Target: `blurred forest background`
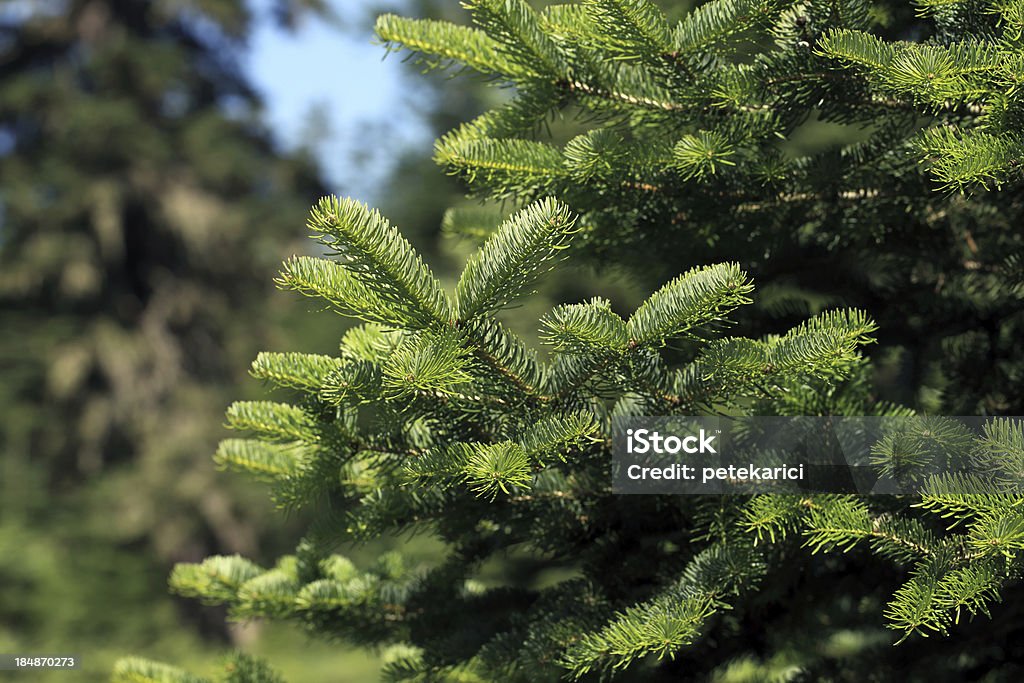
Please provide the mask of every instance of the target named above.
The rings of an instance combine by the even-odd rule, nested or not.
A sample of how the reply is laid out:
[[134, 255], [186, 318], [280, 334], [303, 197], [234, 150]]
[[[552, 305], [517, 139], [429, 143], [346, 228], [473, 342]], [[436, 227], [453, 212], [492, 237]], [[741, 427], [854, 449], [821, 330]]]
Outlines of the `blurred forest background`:
[[[223, 433], [222, 412], [230, 400], [266, 394], [245, 372], [259, 350], [335, 351], [344, 323], [330, 314], [308, 315], [309, 301], [274, 291], [272, 280], [283, 257], [310, 249], [304, 224], [309, 205], [327, 191], [373, 201], [394, 218], [440, 269], [459, 260], [458, 245], [439, 240], [442, 211], [461, 196], [456, 185], [431, 163], [431, 138], [479, 111], [482, 99], [496, 94], [467, 79], [442, 84], [442, 77], [423, 78], [372, 42], [372, 21], [383, 8], [421, 16], [458, 18], [457, 3], [420, 0], [387, 3], [311, 0], [0, 0], [0, 653], [73, 653], [83, 658], [84, 671], [33, 674], [33, 681], [107, 681], [114, 659], [129, 654], [148, 656], [202, 671], [233, 645], [268, 656], [291, 681], [374, 681], [378, 655], [306, 640], [301, 633], [225, 624], [223, 613], [169, 597], [165, 583], [172, 564], [235, 551], [260, 561], [293, 546], [304, 522], [275, 512], [260, 486], [216, 471], [210, 456]], [[367, 106], [349, 79], [400, 88], [400, 93], [379, 92]], [[276, 78], [293, 90], [258, 87]], [[424, 553], [432, 552], [429, 540], [417, 540]], [[324, 93], [310, 103], [303, 92]]]

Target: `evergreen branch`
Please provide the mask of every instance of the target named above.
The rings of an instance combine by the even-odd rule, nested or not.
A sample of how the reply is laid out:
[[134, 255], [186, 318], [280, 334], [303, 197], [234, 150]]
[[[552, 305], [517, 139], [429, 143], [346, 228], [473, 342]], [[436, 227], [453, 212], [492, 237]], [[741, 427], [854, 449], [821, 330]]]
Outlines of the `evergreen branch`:
[[314, 443], [319, 440], [316, 421], [302, 409], [292, 405], [267, 401], [241, 401], [231, 404], [226, 413], [228, 428], [254, 432], [268, 440], [301, 441], [305, 443]]
[[687, 135], [678, 141], [673, 149], [673, 166], [679, 170], [684, 179], [704, 178], [717, 172], [720, 166], [735, 166], [736, 162], [729, 157], [735, 156], [735, 149], [723, 135], [716, 132], [699, 131], [695, 134]]
[[474, 19], [486, 33], [501, 45], [505, 54], [521, 68], [539, 76], [558, 77], [565, 73], [568, 67], [554, 40], [544, 32], [536, 12], [523, 0], [465, 0], [463, 4], [472, 14]]
[[996, 453], [1002, 459], [1007, 459], [1013, 462], [1020, 462], [1024, 457], [1024, 426], [1019, 419], [1001, 418], [994, 418], [987, 421], [983, 427], [984, 436], [983, 443], [990, 451]]
[[1001, 556], [1011, 559], [1016, 559], [1019, 550], [1024, 549], [1024, 516], [1018, 512], [997, 511], [993, 512], [981, 513], [970, 528], [967, 537], [967, 544], [982, 556]]
[[452, 331], [437, 334], [426, 333], [410, 339], [403, 343], [382, 366], [381, 374], [387, 397], [392, 400], [406, 398], [417, 391], [446, 396], [472, 381], [467, 362], [471, 351], [463, 345], [464, 340], [460, 334]]
[[209, 679], [195, 676], [182, 669], [165, 664], [136, 657], [129, 657], [117, 660], [112, 673], [112, 683], [212, 683]]
[[293, 388], [308, 393], [315, 393], [320, 390], [323, 381], [329, 372], [339, 367], [343, 362], [339, 359], [324, 355], [289, 352], [284, 353], [260, 352], [251, 367], [250, 373], [254, 378], [270, 381], [279, 386]]
[[562, 664], [578, 679], [596, 669], [624, 669], [638, 659], [652, 654], [661, 659], [667, 656], [671, 658], [677, 650], [695, 642], [705, 621], [715, 610], [715, 600], [709, 595], [694, 595], [673, 604], [666, 603], [633, 607], [617, 614], [615, 620], [597, 633], [584, 635], [564, 657]]
[[486, 496], [493, 500], [499, 491], [507, 495], [520, 488], [528, 487], [532, 479], [532, 469], [528, 458], [522, 447], [515, 443], [506, 441], [487, 445], [473, 450], [464, 468], [465, 477], [471, 489], [481, 496]]
[[1024, 498], [1007, 493], [1002, 492], [997, 482], [986, 476], [953, 472], [934, 475], [927, 478], [922, 486], [921, 499], [915, 506], [928, 510], [950, 520], [950, 528], [979, 515], [986, 514], [996, 514], [1003, 511], [1008, 511], [1024, 504]]
[[285, 683], [284, 679], [266, 663], [259, 659], [242, 652], [233, 652], [226, 659], [223, 666], [226, 674], [223, 683]]
[[548, 34], [561, 42], [568, 42], [581, 43], [586, 41], [596, 32], [597, 28], [594, 24], [592, 14], [584, 3], [556, 3], [547, 5], [542, 8], [540, 16], [542, 24]]
[[830, 311], [811, 319], [781, 336], [772, 336], [763, 341], [732, 339], [712, 342], [701, 355], [700, 362], [709, 370], [706, 376], [726, 382], [748, 383], [762, 377], [785, 376], [798, 373], [825, 378], [839, 378], [845, 376], [859, 357], [859, 347], [871, 341], [870, 334], [876, 326], [862, 311]]
[[522, 446], [510, 441], [503, 441], [491, 444], [477, 443], [453, 443], [433, 449], [421, 457], [407, 462], [405, 468], [408, 475], [417, 483], [446, 487], [463, 482], [479, 496], [494, 500], [499, 492], [508, 495], [521, 488], [528, 488], [532, 479], [532, 467], [529, 459]]
[[247, 581], [240, 586], [234, 597], [233, 612], [250, 617], [255, 616], [271, 618], [288, 618], [294, 610], [300, 584], [293, 571], [286, 571], [279, 568], [264, 573]]
[[[162, 663], [135, 657], [118, 659], [112, 673], [111, 683], [215, 683], [209, 679], [195, 676], [181, 669]], [[222, 665], [222, 675], [217, 676], [216, 683], [284, 683], [283, 679], [265, 663], [258, 659], [241, 652], [234, 652], [226, 657]]]
[[1024, 4], [1017, 0], [994, 0], [991, 4], [991, 11], [998, 16], [1005, 26], [1005, 36], [1013, 41], [1019, 41], [1024, 33]]
[[803, 335], [826, 331], [835, 331], [839, 337], [851, 344], [862, 345], [874, 342], [871, 335], [878, 329], [878, 325], [871, 319], [865, 311], [857, 309], [834, 309], [822, 313], [807, 320], [786, 334]]
[[939, 561], [922, 565], [911, 579], [895, 593], [884, 613], [889, 622], [889, 627], [904, 632], [900, 642], [915, 633], [925, 636], [930, 632], [947, 633], [950, 624], [959, 623], [961, 612], [965, 611], [972, 616], [979, 613], [988, 614], [988, 604], [999, 599], [998, 590], [1004, 578], [992, 562], [982, 562], [950, 570]]
[[869, 80], [880, 88], [897, 94], [910, 95], [916, 101], [929, 104], [939, 109], [948, 108], [951, 101], [968, 103], [983, 99], [989, 91], [987, 80], [1001, 69], [1001, 58], [996, 47], [988, 42], [971, 41], [939, 46], [905, 42], [891, 43], [861, 31], [835, 30], [825, 34], [819, 44], [820, 54], [848, 64], [855, 64], [866, 69]]
[[594, 384], [593, 380], [598, 380], [614, 373], [614, 369], [622, 361], [617, 355], [604, 353], [583, 355], [569, 354], [561, 354], [557, 356], [548, 379], [547, 392], [544, 398], [551, 405], [565, 405], [573, 399], [579, 398], [575, 395]]
[[555, 307], [541, 319], [542, 332], [541, 337], [544, 342], [552, 345], [556, 351], [575, 354], [617, 354], [625, 351], [629, 340], [626, 323], [611, 308], [611, 304], [607, 299], [595, 298], [583, 304], [568, 304]]
[[758, 495], [753, 498], [744, 509], [744, 520], [742, 525], [746, 530], [755, 534], [758, 544], [766, 540], [773, 544], [783, 539], [791, 532], [796, 530], [800, 521], [805, 517], [813, 504], [811, 499], [790, 495]]
[[569, 92], [632, 105], [658, 111], [680, 112], [690, 110], [692, 105], [682, 102], [678, 102], [662, 98], [633, 94], [626, 91], [589, 84], [577, 79], [565, 79], [557, 83]]
[[594, 670], [623, 670], [639, 658], [649, 655], [673, 658], [679, 649], [695, 642], [705, 621], [718, 609], [726, 606], [723, 597], [752, 589], [765, 571], [763, 558], [747, 546], [719, 543], [702, 551], [689, 563], [677, 582], [648, 601], [616, 614], [614, 619], [599, 631], [585, 634], [568, 648], [562, 657], [562, 663], [577, 679]]
[[668, 52], [670, 44], [670, 29], [663, 12], [653, 3], [648, 0], [587, 0], [584, 4], [592, 19], [593, 25], [599, 29], [601, 47], [619, 58], [636, 59]]
[[726, 52], [736, 45], [740, 38], [755, 27], [769, 19], [779, 8], [782, 4], [776, 0], [712, 0], [691, 11], [675, 29], [672, 35], [672, 47], [677, 53]]
[[620, 173], [621, 167], [630, 165], [632, 156], [639, 153], [637, 149], [628, 147], [623, 139], [616, 131], [603, 128], [598, 128], [575, 137], [566, 144], [563, 150], [564, 158], [574, 177], [585, 182], [595, 179], [608, 179]]
[[961, 613], [966, 612], [972, 617], [980, 613], [990, 616], [987, 604], [999, 601], [999, 590], [1005, 577], [996, 569], [996, 564], [989, 562], [978, 562], [965, 567], [957, 568], [945, 574], [939, 582], [933, 600], [938, 608], [954, 613], [952, 620], [954, 624], [960, 623]]
[[502, 46], [480, 30], [447, 22], [424, 19], [412, 19], [385, 13], [377, 18], [375, 28], [376, 35], [391, 48], [396, 44], [419, 54], [433, 56], [440, 59], [426, 62], [429, 67], [443, 66], [444, 59], [459, 62], [481, 73], [505, 75], [514, 80], [526, 78], [532, 73], [523, 69], [517, 63], [506, 58], [502, 53]]
[[276, 282], [282, 288], [296, 291], [304, 295], [323, 299], [342, 314], [368, 321], [389, 324], [401, 324], [405, 319], [400, 310], [392, 306], [372, 289], [364, 285], [358, 275], [341, 265], [325, 259], [303, 256], [294, 256], [285, 262]]
[[480, 319], [469, 322], [461, 328], [467, 335], [473, 355], [486, 367], [491, 369], [499, 381], [510, 386], [521, 396], [539, 399], [538, 388], [544, 381], [546, 373], [544, 368], [538, 361], [534, 352], [525, 346], [521, 339], [496, 320]]
[[556, 256], [565, 249], [574, 232], [574, 219], [566, 206], [551, 199], [544, 199], [526, 208], [507, 219], [479, 251], [470, 257], [457, 285], [456, 298], [460, 320], [467, 320], [495, 312], [526, 293], [543, 273], [554, 267]]
[[1001, 490], [1020, 491], [1020, 483], [1024, 478], [1024, 426], [1019, 419], [993, 418], [983, 425], [983, 435], [973, 455], [975, 466], [981, 469]]
[[638, 345], [661, 345], [667, 338], [687, 333], [701, 326], [723, 321], [725, 316], [739, 306], [750, 302], [746, 295], [752, 291], [752, 287], [745, 274], [737, 264], [728, 263], [704, 267], [696, 267], [674, 279], [656, 292], [642, 304], [628, 321], [626, 329], [631, 343]]
[[916, 520], [897, 518], [885, 515], [872, 516], [865, 503], [851, 496], [830, 498], [825, 504], [811, 507], [804, 533], [806, 546], [810, 547], [814, 553], [836, 549], [846, 553], [863, 540], [868, 540], [876, 553], [899, 562], [908, 562], [935, 555], [938, 544], [937, 539]]
[[[397, 557], [384, 556], [367, 572], [356, 572], [344, 558], [333, 556], [313, 567], [303, 567], [295, 556], [282, 557], [273, 569], [265, 570], [240, 557], [213, 556], [200, 564], [178, 564], [171, 576], [171, 588], [179, 594], [200, 599], [209, 604], [226, 604], [234, 618], [271, 617], [296, 620], [361, 638], [362, 642], [378, 642], [384, 622], [401, 620], [406, 616], [405, 604], [418, 577], [404, 568]], [[300, 578], [300, 571], [307, 571], [306, 578]]]
[[867, 67], [878, 72], [885, 72], [898, 54], [896, 46], [876, 36], [863, 32], [838, 29], [826, 33], [819, 41], [818, 48], [821, 53], [833, 58]]
[[406, 329], [387, 327], [371, 323], [355, 326], [345, 332], [340, 345], [342, 356], [348, 359], [378, 364], [386, 360], [412, 333]]
[[474, 132], [469, 127], [440, 138], [435, 147], [435, 161], [440, 165], [447, 167], [450, 173], [462, 176], [469, 184], [486, 187], [495, 198], [511, 196], [527, 191], [540, 193], [567, 174], [561, 153], [552, 146], [537, 142], [513, 139], [494, 139], [471, 137]]
[[[355, 576], [354, 580], [344, 581], [325, 579], [315, 581], [304, 586], [295, 598], [295, 606], [299, 611], [322, 618], [330, 618], [337, 615], [343, 615], [347, 612], [360, 612], [365, 609], [368, 596], [368, 589], [377, 588], [372, 583], [367, 581], [365, 576]], [[383, 617], [388, 621], [397, 622], [406, 618], [404, 605], [389, 603], [378, 606], [383, 608]]]
[[577, 446], [585, 440], [592, 440], [599, 429], [593, 414], [586, 412], [573, 412], [562, 415], [553, 415], [543, 419], [530, 427], [519, 437], [518, 442], [525, 453], [534, 460], [541, 460], [549, 454], [554, 454], [564, 461], [566, 460], [564, 453], [565, 449]]
[[1006, 134], [995, 134], [979, 130], [963, 131], [950, 127], [931, 127], [919, 138], [918, 145], [929, 161], [932, 173], [945, 189], [959, 191], [974, 187], [985, 189], [992, 187], [997, 188], [1021, 175], [1021, 168], [1024, 157], [1024, 143], [1019, 137]]
[[898, 590], [884, 613], [892, 628], [903, 631], [904, 634], [899, 643], [915, 632], [926, 636], [928, 631], [945, 633], [948, 617], [935, 607], [934, 600], [935, 586], [930, 577], [920, 575], [914, 577]]
[[294, 446], [267, 443], [250, 439], [226, 439], [221, 441], [214, 456], [215, 463], [222, 469], [230, 469], [243, 472], [265, 480], [276, 481], [296, 473], [300, 467], [302, 451]]
[[406, 322], [422, 329], [440, 324], [447, 325], [453, 320], [451, 306], [441, 286], [409, 243], [380, 214], [353, 200], [327, 196], [312, 210], [308, 226], [317, 233], [316, 238], [333, 250], [334, 254], [341, 258], [346, 268], [357, 275], [363, 285], [385, 301], [390, 308], [406, 317]]
[[462, 481], [467, 468], [467, 464], [481, 444], [456, 442], [435, 447], [414, 458], [408, 459], [404, 464], [405, 473], [413, 482], [422, 485], [427, 485], [447, 487]]
[[182, 596], [201, 599], [207, 604], [221, 604], [233, 601], [242, 585], [248, 581], [263, 574], [264, 570], [254, 563], [238, 555], [231, 556], [210, 556], [198, 564], [182, 563], [175, 566], [169, 581], [172, 591]]
[[338, 366], [327, 374], [323, 379], [318, 395], [321, 400], [332, 405], [357, 404], [383, 397], [383, 383], [381, 367], [378, 363], [365, 360], [355, 360]]

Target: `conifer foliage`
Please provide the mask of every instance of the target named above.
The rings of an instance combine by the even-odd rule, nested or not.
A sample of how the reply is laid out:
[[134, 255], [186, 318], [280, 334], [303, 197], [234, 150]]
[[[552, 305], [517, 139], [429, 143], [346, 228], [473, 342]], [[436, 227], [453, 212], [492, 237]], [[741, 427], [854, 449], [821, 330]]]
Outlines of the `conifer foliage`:
[[[590, 0], [532, 11], [523, 0], [481, 0], [468, 3], [474, 28], [387, 15], [378, 19], [377, 33], [395, 49], [410, 49], [426, 67], [463, 67], [514, 89], [512, 100], [445, 135], [436, 145], [436, 160], [481, 198], [558, 196], [582, 213], [588, 248], [607, 260], [644, 262], [652, 286], [682, 260], [686, 266], [734, 258], [773, 290], [760, 310], [771, 318], [809, 312], [823, 300], [872, 308], [881, 326], [882, 343], [900, 354], [900, 366], [913, 385], [905, 400], [926, 400], [928, 409], [959, 414], [1013, 413], [1024, 409], [1012, 379], [1019, 371], [1010, 340], [1020, 335], [1020, 292], [1003, 284], [1020, 282], [1021, 240], [1012, 227], [1024, 220], [1020, 201], [999, 190], [1018, 186], [1021, 176], [1020, 35], [1013, 2], [920, 2], [915, 19], [902, 3], [845, 0], [840, 2], [737, 1], [704, 3], [673, 24], [654, 2]], [[574, 116], [586, 122], [579, 134], [562, 144], [537, 133], [552, 116]], [[828, 124], [837, 144], [807, 148], [797, 141]]]
[[[313, 209], [309, 225], [333, 256], [288, 261], [280, 280], [282, 286], [316, 296], [364, 323], [345, 334], [338, 357], [297, 354], [261, 354], [251, 369], [256, 377], [296, 391], [295, 403], [240, 402], [228, 409], [228, 425], [253, 436], [223, 441], [215, 458], [221, 466], [269, 479], [282, 505], [330, 501], [331, 520], [313, 533], [296, 553], [268, 570], [240, 557], [213, 557], [198, 565], [179, 565], [170, 581], [177, 593], [228, 605], [237, 617], [282, 617], [367, 643], [408, 641], [423, 649], [391, 666], [392, 675], [478, 671], [478, 675], [529, 675], [532, 670], [561, 667], [576, 673], [625, 665], [648, 654], [667, 655], [696, 638], [709, 615], [724, 607], [767, 569], [752, 544], [722, 536], [675, 560], [682, 577], [664, 586], [658, 562], [642, 572], [644, 589], [605, 571], [602, 559], [618, 543], [636, 542], [631, 536], [614, 541], [618, 516], [610, 489], [610, 418], [630, 414], [691, 414], [727, 406], [741, 407], [825, 378], [848, 377], [860, 368], [860, 348], [869, 341], [875, 325], [858, 311], [841, 311], [821, 316], [781, 336], [758, 340], [722, 336], [720, 329], [735, 308], [751, 303], [752, 284], [738, 265], [726, 263], [693, 269], [667, 283], [625, 320], [604, 299], [559, 306], [540, 321], [552, 357], [544, 362], [493, 315], [530, 291], [536, 276], [557, 261], [578, 231], [570, 209], [553, 199], [541, 200], [512, 215], [469, 260], [451, 296], [409, 244], [381, 215], [354, 201], [326, 198]], [[361, 572], [343, 557], [321, 553], [330, 535], [369, 539], [391, 530], [434, 528], [453, 549], [446, 563], [425, 573], [408, 571], [394, 555]], [[563, 562], [573, 558], [585, 566], [580, 577], [544, 591], [483, 589], [470, 580], [474, 567], [502, 550], [524, 544]], [[634, 533], [661, 535], [688, 513], [660, 502], [638, 505], [634, 514], [652, 524]], [[689, 346], [691, 361], [677, 366], [666, 363], [660, 351], [669, 341]], [[616, 618], [613, 610], [640, 601]], [[579, 641], [566, 648], [568, 631]]]
[[[319, 521], [292, 554], [268, 569], [235, 555], [177, 567], [170, 582], [177, 593], [228, 606], [233, 616], [291, 620], [321, 635], [398, 648], [384, 672], [386, 680], [533, 681], [616, 676], [629, 680], [889, 680], [993, 674], [1013, 678], [1024, 523], [1017, 486], [1024, 445], [1019, 423], [991, 418], [979, 437], [944, 418], [899, 422], [913, 411], [876, 400], [865, 355], [875, 337], [913, 357], [915, 389], [935, 389], [937, 404], [993, 412], [1012, 408], [1019, 295], [1011, 275], [1020, 238], [1008, 229], [1021, 207], [1005, 190], [1018, 185], [1020, 35], [1013, 3], [927, 2], [912, 19], [888, 2], [713, 0], [672, 21], [647, 0], [590, 0], [536, 10], [521, 0], [471, 0], [473, 28], [385, 15], [377, 24], [382, 39], [415, 50], [429, 67], [461, 64], [515, 89], [510, 101], [438, 141], [436, 159], [482, 197], [508, 199], [521, 208], [491, 230], [450, 291], [385, 217], [352, 200], [324, 199], [312, 211], [309, 226], [330, 253], [286, 262], [279, 283], [364, 322], [345, 334], [337, 356], [261, 353], [252, 374], [293, 394], [292, 402], [235, 403], [228, 424], [250, 435], [221, 443], [218, 464], [267, 479], [282, 506], [316, 505]], [[921, 496], [616, 496], [611, 493], [610, 422], [617, 416], [722, 414], [885, 415], [894, 421], [871, 455], [879, 470], [919, 479]], [[631, 252], [643, 258], [637, 277], [659, 280], [630, 315], [603, 297], [555, 306], [538, 321], [544, 349], [532, 349], [500, 319], [562, 258], [628, 259]], [[446, 544], [445, 561], [422, 569], [391, 553], [365, 569], [330, 551], [335, 540], [369, 539], [394, 531], [430, 531]], [[862, 138], [840, 148], [800, 154], [785, 145], [810, 118], [861, 126]], [[570, 578], [489, 585], [477, 580], [482, 564], [523, 552], [540, 571], [564, 570]], [[587, 130], [558, 147], [537, 128], [553, 111], [580, 111]], [[763, 285], [790, 284], [797, 305], [761, 304], [750, 273]], [[927, 464], [971, 461], [984, 475], [924, 476]], [[979, 384], [961, 380], [978, 334], [986, 338]], [[868, 310], [837, 306], [811, 314], [809, 301], [860, 300]], [[773, 334], [742, 336], [726, 329], [740, 319]], [[129, 662], [121, 680], [145, 673]], [[779, 332], [779, 317], [802, 318]]]

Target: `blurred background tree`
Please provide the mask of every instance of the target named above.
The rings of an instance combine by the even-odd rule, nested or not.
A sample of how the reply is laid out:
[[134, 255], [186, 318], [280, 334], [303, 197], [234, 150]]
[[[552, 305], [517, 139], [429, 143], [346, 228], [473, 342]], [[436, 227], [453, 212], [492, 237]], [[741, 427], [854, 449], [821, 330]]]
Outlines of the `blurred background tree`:
[[[282, 153], [261, 121], [262, 103], [240, 64], [255, 15], [243, 0], [72, 0], [61, 2], [0, 1], [0, 330], [0, 409], [0, 652], [74, 651], [87, 656], [88, 674], [105, 681], [112, 654], [161, 642], [183, 655], [197, 641], [174, 633], [181, 616], [166, 596], [166, 574], [172, 563], [217, 551], [258, 553], [288, 534], [263, 498], [217, 474], [208, 458], [221, 428], [217, 414], [244, 383], [245, 364], [260, 348], [282, 344], [282, 330], [316, 344], [315, 332], [280, 323], [297, 308], [283, 298], [266, 309], [272, 274], [304, 232], [297, 218], [327, 189], [316, 163], [306, 151]], [[324, 17], [328, 8], [319, 0], [278, 0], [271, 9], [280, 28], [295, 28], [305, 15]], [[228, 637], [222, 620], [215, 616], [201, 625], [206, 636]]]

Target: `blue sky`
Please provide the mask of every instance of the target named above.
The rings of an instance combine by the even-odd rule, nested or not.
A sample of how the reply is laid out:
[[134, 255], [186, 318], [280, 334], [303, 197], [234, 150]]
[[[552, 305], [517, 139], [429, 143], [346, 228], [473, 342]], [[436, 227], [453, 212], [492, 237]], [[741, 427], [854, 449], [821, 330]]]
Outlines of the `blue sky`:
[[389, 161], [403, 146], [416, 145], [430, 149], [430, 133], [417, 114], [426, 93], [416, 88], [416, 79], [394, 54], [383, 60], [385, 47], [374, 43], [372, 24], [375, 11], [384, 6], [401, 12], [402, 0], [331, 0], [342, 23], [340, 27], [309, 21], [293, 36], [276, 29], [266, 17], [267, 0], [251, 0], [262, 20], [253, 36], [246, 64], [250, 76], [266, 100], [268, 122], [283, 145], [299, 145], [310, 128], [310, 112], [319, 107], [329, 132], [328, 140], [315, 147], [334, 190], [372, 202], [375, 189], [389, 171]]

